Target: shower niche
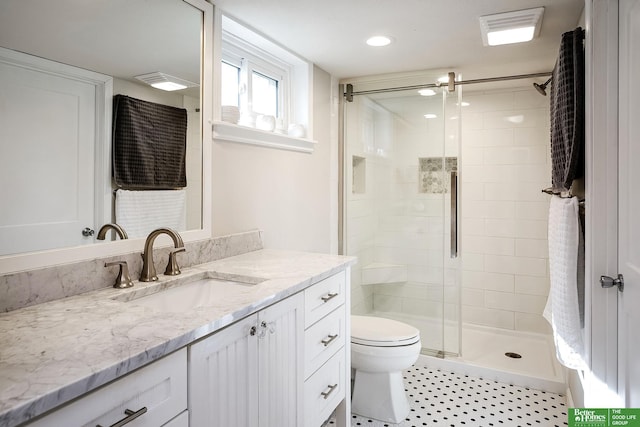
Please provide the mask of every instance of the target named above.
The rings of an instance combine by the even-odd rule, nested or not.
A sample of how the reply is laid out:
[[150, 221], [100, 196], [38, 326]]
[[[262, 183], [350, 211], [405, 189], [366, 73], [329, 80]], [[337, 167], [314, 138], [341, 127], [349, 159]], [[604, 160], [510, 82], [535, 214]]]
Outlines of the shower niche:
[[364, 194], [366, 191], [366, 158], [357, 156], [352, 156], [352, 193], [357, 194]]

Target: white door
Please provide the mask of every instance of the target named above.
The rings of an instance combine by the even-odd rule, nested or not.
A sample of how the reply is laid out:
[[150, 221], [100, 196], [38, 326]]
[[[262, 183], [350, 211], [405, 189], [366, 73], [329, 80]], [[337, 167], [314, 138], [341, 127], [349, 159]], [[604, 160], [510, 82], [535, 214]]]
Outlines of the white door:
[[618, 306], [618, 349], [619, 369], [618, 392], [626, 407], [640, 408], [640, 364], [638, 360], [640, 353], [640, 341], [638, 334], [640, 327], [640, 142], [640, 79], [640, 0], [620, 0], [619, 7], [619, 88], [619, 198], [618, 263], [619, 273], [623, 275], [625, 283], [624, 292], [619, 293]]
[[94, 238], [83, 236], [82, 231], [85, 227], [94, 228], [94, 165], [96, 88], [93, 84], [8, 62], [0, 62], [0, 204], [0, 255], [80, 245], [86, 242], [92, 242]]

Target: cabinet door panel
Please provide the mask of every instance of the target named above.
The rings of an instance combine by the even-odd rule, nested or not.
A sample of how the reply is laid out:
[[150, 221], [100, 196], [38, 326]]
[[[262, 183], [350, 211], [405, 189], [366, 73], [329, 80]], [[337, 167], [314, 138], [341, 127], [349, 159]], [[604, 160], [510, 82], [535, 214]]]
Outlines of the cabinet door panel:
[[189, 356], [190, 427], [254, 427], [258, 425], [258, 388], [255, 383], [257, 376], [257, 366], [258, 338], [249, 331], [257, 325], [257, 315], [253, 315], [236, 323], [221, 331], [191, 346]]
[[303, 295], [297, 294], [260, 312], [259, 317], [260, 326], [264, 328], [264, 335], [259, 342], [259, 351], [260, 417], [260, 427], [299, 427], [302, 423], [302, 403], [298, 396], [302, 396], [303, 386], [303, 356], [304, 334]]

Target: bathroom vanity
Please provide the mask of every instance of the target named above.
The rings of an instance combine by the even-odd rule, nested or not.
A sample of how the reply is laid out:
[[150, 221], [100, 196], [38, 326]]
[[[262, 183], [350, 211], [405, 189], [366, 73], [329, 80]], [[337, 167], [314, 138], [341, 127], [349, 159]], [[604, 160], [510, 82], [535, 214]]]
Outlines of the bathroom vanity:
[[61, 425], [120, 426], [134, 420], [137, 426], [319, 426], [335, 411], [337, 425], [348, 426], [350, 417], [348, 365], [349, 276], [355, 258], [285, 251], [257, 250], [184, 269], [180, 276], [160, 276], [159, 282], [147, 283], [136, 282], [132, 289], [107, 288], [0, 314], [0, 426], [44, 426]]

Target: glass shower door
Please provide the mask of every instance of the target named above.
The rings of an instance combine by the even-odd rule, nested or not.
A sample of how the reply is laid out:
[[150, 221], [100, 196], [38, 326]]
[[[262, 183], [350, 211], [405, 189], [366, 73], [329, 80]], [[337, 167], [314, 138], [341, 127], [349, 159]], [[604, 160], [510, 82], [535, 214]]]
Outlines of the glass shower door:
[[459, 352], [459, 302], [457, 258], [451, 258], [451, 207], [452, 178], [458, 171], [458, 143], [457, 94], [438, 89], [432, 96], [423, 96], [416, 90], [399, 91], [354, 96], [353, 102], [346, 103], [344, 121], [345, 205], [343, 221], [345, 254], [359, 257], [358, 265], [352, 270], [352, 310], [354, 314], [366, 314], [390, 318], [410, 324], [420, 330], [423, 353], [438, 357]]

